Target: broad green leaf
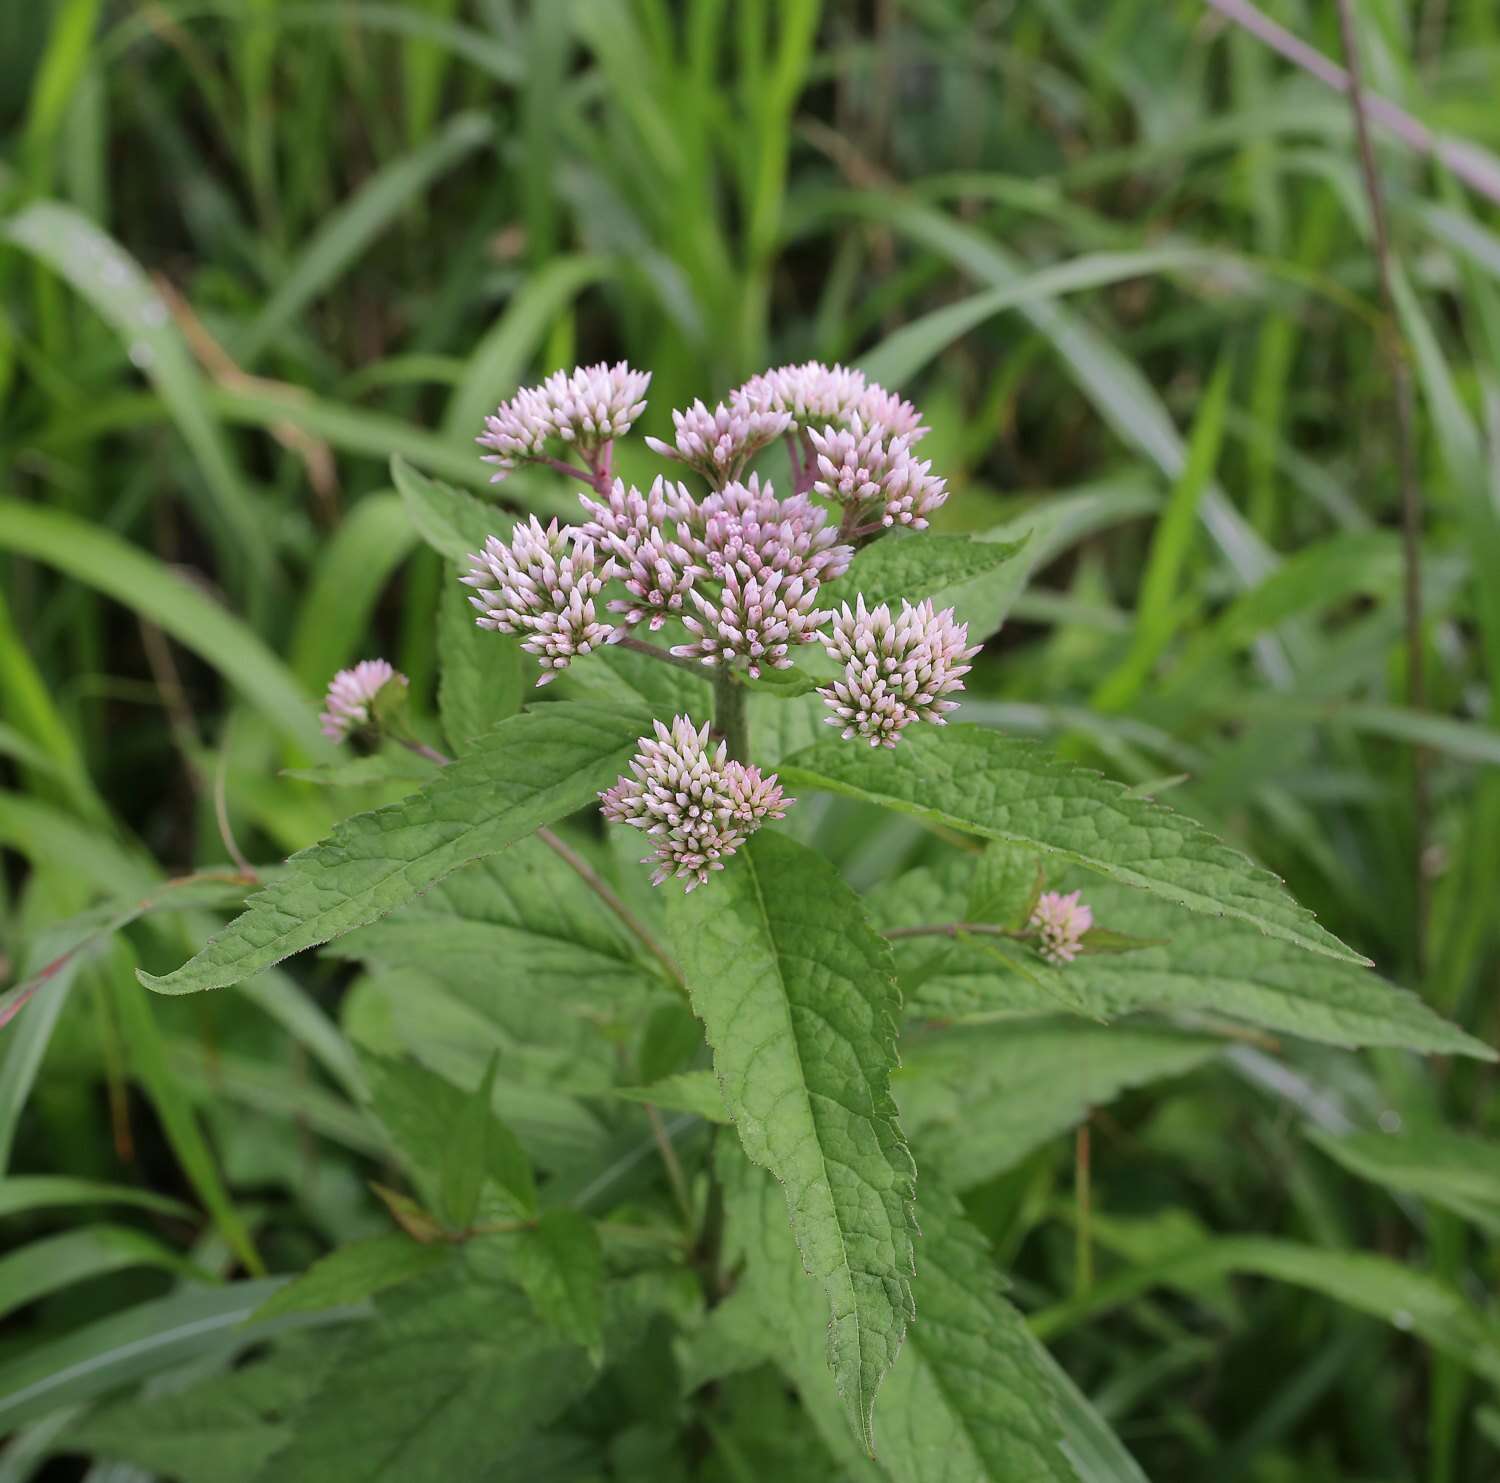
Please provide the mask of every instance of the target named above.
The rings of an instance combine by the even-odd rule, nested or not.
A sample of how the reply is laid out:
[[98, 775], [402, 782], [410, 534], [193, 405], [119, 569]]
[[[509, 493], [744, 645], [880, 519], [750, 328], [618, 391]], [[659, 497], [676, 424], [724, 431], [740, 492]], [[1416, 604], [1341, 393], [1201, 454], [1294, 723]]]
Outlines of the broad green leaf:
[[176, 1200], [149, 1190], [59, 1175], [14, 1175], [0, 1180], [0, 1217], [43, 1209], [80, 1205], [122, 1205], [135, 1207], [180, 1219], [192, 1219], [194, 1212]]
[[1026, 536], [1014, 541], [976, 541], [967, 537], [925, 534], [887, 537], [859, 553], [846, 575], [821, 587], [819, 604], [832, 609], [847, 601], [852, 608], [857, 593], [863, 596], [868, 607], [887, 602], [895, 611], [903, 598], [915, 603], [930, 598], [936, 608], [954, 607], [959, 621], [970, 624], [970, 640], [975, 643], [997, 629], [1025, 577], [1026, 563], [1020, 559], [1028, 542]]
[[1041, 746], [970, 725], [910, 728], [897, 749], [872, 749], [838, 741], [825, 742], [780, 763], [781, 778], [791, 787], [820, 788], [885, 806], [934, 823], [1032, 848], [1043, 854], [1076, 864], [1208, 915], [1240, 919], [1273, 936], [1340, 960], [1367, 962], [1317, 925], [1310, 912], [1293, 902], [1273, 875], [1217, 840], [1193, 820], [1152, 801], [1131, 795], [1124, 786], [1056, 757]]
[[421, 473], [403, 458], [398, 456], [391, 460], [391, 473], [412, 522], [421, 538], [449, 562], [462, 564], [470, 554], [481, 551], [489, 534], [508, 539], [515, 516]]
[[595, 1223], [574, 1209], [559, 1208], [545, 1211], [532, 1227], [518, 1232], [480, 1238], [468, 1244], [465, 1255], [471, 1269], [477, 1276], [507, 1278], [525, 1291], [541, 1321], [566, 1340], [584, 1347], [598, 1363], [603, 1353], [604, 1289], [603, 1255]]
[[[469, 1094], [449, 1128], [448, 1136], [440, 1148], [437, 1173], [441, 1212], [452, 1229], [464, 1230], [473, 1222], [483, 1185], [490, 1172], [491, 1129], [495, 1121], [491, 1107], [499, 1055], [493, 1053], [478, 1086]], [[512, 1134], [497, 1152], [497, 1161], [509, 1160], [522, 1168], [527, 1167]]]
[[257, 1475], [262, 1483], [449, 1483], [459, 1479], [510, 1476], [506, 1457], [527, 1435], [555, 1419], [588, 1385], [592, 1372], [582, 1350], [557, 1339], [537, 1323], [525, 1298], [513, 1287], [479, 1283], [455, 1271], [409, 1283], [377, 1299], [378, 1318], [348, 1337], [300, 1408], [289, 1417], [290, 1441]]
[[952, 1195], [925, 1174], [919, 1181], [920, 1262], [912, 1290], [918, 1316], [881, 1395], [875, 1416], [880, 1459], [902, 1483], [1022, 1483], [1074, 1483], [1075, 1473], [1066, 1456], [1052, 1380], [1036, 1359], [1036, 1345], [1019, 1314], [1002, 1295], [1002, 1281], [995, 1259]]
[[619, 646], [607, 646], [571, 666], [562, 680], [579, 694], [605, 699], [615, 704], [648, 711], [655, 717], [667, 718], [684, 713], [701, 722], [712, 718], [712, 690], [706, 675], [702, 680], [686, 670]]
[[290, 1283], [280, 1288], [254, 1315], [256, 1319], [266, 1319], [287, 1313], [313, 1311], [358, 1303], [388, 1289], [424, 1275], [449, 1262], [453, 1249], [440, 1244], [424, 1245], [400, 1233], [394, 1232], [355, 1241], [326, 1254]]
[[526, 665], [535, 663], [521, 652], [518, 638], [480, 629], [466, 595], [470, 590], [459, 583], [456, 570], [448, 569], [440, 600], [438, 620], [438, 649], [440, 662], [439, 709], [445, 735], [457, 756], [467, 752], [474, 741], [520, 710], [528, 687], [535, 678], [525, 672]]
[[1420, 1197], [1470, 1220], [1493, 1237], [1500, 1237], [1500, 1147], [1490, 1141], [1445, 1130], [1425, 1129], [1394, 1135], [1382, 1133], [1354, 1133], [1336, 1136], [1311, 1128], [1307, 1134], [1312, 1142], [1350, 1172], [1389, 1190]]
[[895, 1083], [902, 1115], [922, 1164], [933, 1168], [954, 1189], [965, 1190], [1015, 1165], [1028, 1153], [1083, 1119], [1091, 1108], [1110, 1101], [1123, 1090], [1190, 1071], [1222, 1052], [1222, 1040], [1139, 1023], [1100, 1026], [1077, 1020], [1031, 1019], [961, 1028], [907, 1039]]
[[[373, 1108], [420, 1189], [426, 1193], [431, 1203], [448, 1213], [448, 1152], [459, 1124], [475, 1105], [475, 1097], [422, 1066], [406, 1061], [379, 1061], [371, 1057]], [[535, 1211], [536, 1195], [529, 1163], [512, 1133], [491, 1113], [483, 1130], [480, 1184], [487, 1177], [505, 1194], [513, 1210], [528, 1215]], [[453, 1215], [455, 1226], [466, 1225], [473, 1215], [472, 1204], [467, 1211]], [[484, 1089], [492, 1094], [492, 1080]]]
[[785, 837], [762, 831], [704, 889], [669, 898], [668, 921], [673, 950], [686, 975], [695, 1011], [703, 1018], [728, 1107], [748, 1156], [780, 1180], [806, 1270], [823, 1283], [833, 1312], [827, 1355], [855, 1425], [868, 1446], [875, 1393], [898, 1352], [911, 1312], [913, 1167], [889, 1095], [899, 1001], [889, 949], [868, 925], [857, 898], [828, 862]]
[[420, 794], [343, 822], [326, 841], [294, 856], [273, 885], [250, 899], [244, 912], [182, 969], [161, 977], [143, 975], [143, 982], [160, 993], [184, 993], [230, 985], [295, 953], [373, 921], [426, 890], [461, 865], [497, 853], [540, 827], [591, 802], [623, 769], [645, 724], [640, 717], [577, 703], [555, 703], [502, 723], [468, 756], [441, 770]]
[[128, 1227], [98, 1224], [81, 1226], [21, 1246], [0, 1257], [0, 1320], [27, 1304], [70, 1285], [134, 1267], [153, 1267], [182, 1276], [203, 1276], [192, 1264], [142, 1231]]
[[281, 775], [295, 780], [328, 787], [366, 787], [372, 784], [402, 783], [408, 785], [429, 781], [432, 776], [433, 763], [398, 745], [389, 745], [370, 755], [352, 757], [321, 767], [283, 769]]
[[690, 1070], [675, 1074], [647, 1086], [631, 1088], [615, 1088], [615, 1095], [634, 1101], [651, 1104], [666, 1110], [688, 1112], [715, 1123], [727, 1123], [731, 1121], [717, 1075], [709, 1070]]

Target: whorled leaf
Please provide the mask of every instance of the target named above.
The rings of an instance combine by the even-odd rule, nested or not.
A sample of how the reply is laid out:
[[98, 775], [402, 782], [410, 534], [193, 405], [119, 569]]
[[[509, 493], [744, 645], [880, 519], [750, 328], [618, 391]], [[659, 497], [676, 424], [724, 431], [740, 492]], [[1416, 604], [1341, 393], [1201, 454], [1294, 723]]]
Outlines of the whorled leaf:
[[781, 779], [791, 788], [819, 788], [870, 802], [969, 833], [1026, 846], [1042, 854], [1082, 866], [1197, 912], [1242, 920], [1270, 935], [1337, 959], [1367, 962], [1316, 923], [1269, 872], [1215, 839], [1195, 821], [1160, 804], [1131, 794], [1123, 785], [1057, 757], [1034, 742], [1007, 737], [974, 725], [911, 728], [896, 749], [868, 748], [833, 739], [781, 761]]
[[668, 915], [671, 942], [708, 1036], [728, 1107], [748, 1156], [780, 1180], [804, 1265], [824, 1286], [832, 1310], [827, 1357], [861, 1438], [869, 1445], [875, 1392], [896, 1358], [912, 1311], [910, 1281], [913, 1270], [913, 1165], [897, 1122], [889, 1087], [899, 1002], [888, 945], [871, 930], [856, 896], [825, 860], [785, 837], [762, 832], [704, 889], [671, 899]]
[[463, 864], [497, 853], [545, 824], [586, 805], [624, 768], [647, 721], [641, 715], [580, 703], [553, 703], [504, 722], [483, 739], [469, 755], [441, 770], [419, 794], [343, 821], [325, 841], [293, 856], [276, 882], [249, 900], [246, 910], [184, 966], [165, 976], [142, 975], [142, 982], [162, 993], [183, 993], [231, 985], [293, 954], [373, 921], [415, 897]]

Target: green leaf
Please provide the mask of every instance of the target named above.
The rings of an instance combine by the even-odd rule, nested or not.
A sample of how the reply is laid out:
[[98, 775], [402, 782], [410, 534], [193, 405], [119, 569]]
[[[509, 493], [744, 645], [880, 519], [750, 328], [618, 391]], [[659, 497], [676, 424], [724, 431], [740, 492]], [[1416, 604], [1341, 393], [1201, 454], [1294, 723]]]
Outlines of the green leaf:
[[178, 1201], [151, 1191], [97, 1181], [57, 1175], [31, 1175], [0, 1178], [0, 1217], [43, 1209], [80, 1205], [123, 1205], [136, 1207], [180, 1219], [192, 1219], [195, 1212]]
[[895, 1085], [903, 1118], [921, 1160], [954, 1189], [966, 1190], [1015, 1165], [1028, 1153], [1082, 1120], [1091, 1108], [1107, 1102], [1125, 1089], [1190, 1071], [1220, 1054], [1224, 1047], [1219, 1039], [1144, 1024], [1096, 1025], [1077, 1020], [1037, 1019], [971, 1026], [909, 1039]]
[[529, 1434], [553, 1421], [587, 1386], [593, 1373], [582, 1351], [557, 1339], [537, 1324], [526, 1299], [513, 1287], [477, 1283], [461, 1272], [439, 1274], [401, 1287], [377, 1300], [379, 1318], [350, 1336], [290, 1421], [291, 1439], [256, 1476], [264, 1483], [449, 1483], [454, 1480], [512, 1476], [506, 1458]]
[[823, 1283], [833, 1314], [827, 1355], [858, 1432], [869, 1447], [875, 1391], [896, 1357], [911, 1311], [913, 1165], [897, 1123], [889, 1088], [899, 1003], [889, 948], [869, 927], [857, 898], [828, 862], [787, 838], [763, 831], [705, 889], [669, 898], [668, 923], [675, 954], [685, 973], [695, 1010], [704, 1021], [724, 1095], [747, 1155], [781, 1181], [804, 1266]]
[[523, 658], [518, 638], [481, 629], [475, 621], [475, 613], [454, 570], [449, 569], [440, 598], [438, 622], [438, 649], [440, 661], [439, 710], [445, 735], [455, 753], [462, 756], [478, 738], [521, 709], [529, 678], [523, 674]]
[[[485, 1072], [475, 1090], [468, 1096], [441, 1149], [438, 1167], [438, 1180], [441, 1211], [452, 1229], [462, 1230], [468, 1227], [475, 1216], [482, 1187], [490, 1168], [490, 1129], [495, 1121], [492, 1110], [493, 1093], [499, 1057], [492, 1054]], [[513, 1160], [520, 1153], [512, 1135], [506, 1152]]]
[[1472, 1221], [1491, 1236], [1500, 1237], [1500, 1148], [1493, 1142], [1445, 1130], [1424, 1129], [1393, 1135], [1382, 1133], [1358, 1133], [1336, 1136], [1314, 1129], [1307, 1130], [1311, 1141], [1348, 1171], [1389, 1190], [1420, 1197]]
[[886, 602], [896, 608], [903, 597], [913, 603], [930, 598], [936, 608], [954, 607], [959, 621], [970, 624], [970, 640], [976, 642], [996, 630], [1025, 579], [1026, 563], [1019, 560], [1028, 542], [1026, 535], [1015, 541], [980, 541], [960, 536], [922, 534], [911, 536], [890, 536], [859, 552], [847, 574], [821, 587], [819, 605], [831, 609], [847, 601], [853, 607], [856, 594], [862, 594], [868, 607]]
[[993, 1255], [951, 1194], [924, 1173], [917, 1187], [922, 1256], [912, 1290], [919, 1316], [881, 1394], [876, 1420], [881, 1460], [902, 1483], [948, 1483], [960, 1479], [986, 1483], [1074, 1483], [1076, 1475], [1065, 1454], [1056, 1392], [1021, 1316], [1002, 1295], [1002, 1281]]
[[481, 551], [489, 534], [507, 538], [515, 522], [513, 515], [421, 473], [399, 455], [391, 459], [391, 472], [413, 525], [424, 541], [450, 562], [464, 563], [469, 555]]
[[414, 1279], [448, 1263], [453, 1249], [439, 1244], [424, 1245], [403, 1234], [393, 1232], [356, 1241], [332, 1251], [312, 1264], [304, 1273], [272, 1295], [253, 1315], [258, 1321], [288, 1313], [315, 1311], [358, 1303], [388, 1289]]
[[[536, 1193], [529, 1162], [515, 1137], [474, 1093], [466, 1093], [434, 1072], [412, 1062], [370, 1058], [373, 1107], [416, 1182], [435, 1206], [446, 1210], [452, 1176], [448, 1171], [450, 1145], [459, 1140], [455, 1131], [465, 1118], [476, 1118], [475, 1126], [483, 1128], [482, 1140], [469, 1135], [474, 1142], [482, 1142], [482, 1163], [474, 1162], [482, 1180], [488, 1177], [507, 1195], [515, 1211], [528, 1216], [536, 1210]], [[454, 1226], [465, 1226], [474, 1213], [472, 1205], [467, 1214], [453, 1217]], [[488, 1073], [482, 1091], [492, 1096], [494, 1079]], [[489, 1113], [485, 1123], [476, 1122], [480, 1110]]]
[[0, 1259], [0, 1320], [29, 1303], [65, 1287], [133, 1267], [153, 1267], [182, 1276], [204, 1276], [192, 1264], [144, 1232], [125, 1226], [85, 1225], [18, 1247]]
[[342, 822], [325, 842], [294, 855], [275, 884], [250, 899], [244, 912], [185, 966], [163, 977], [141, 976], [157, 992], [183, 993], [231, 985], [295, 953], [373, 921], [422, 892], [465, 863], [497, 853], [540, 827], [591, 802], [624, 768], [645, 725], [641, 717], [578, 703], [552, 703], [501, 724], [468, 756], [441, 770], [419, 794]]
[[470, 1268], [479, 1276], [499, 1275], [513, 1281], [527, 1294], [541, 1320], [565, 1339], [586, 1349], [597, 1365], [603, 1358], [604, 1274], [602, 1247], [594, 1222], [574, 1209], [558, 1208], [544, 1212], [535, 1225], [518, 1233], [478, 1238], [465, 1248]]
[[634, 1101], [651, 1104], [666, 1110], [691, 1113], [714, 1123], [727, 1123], [731, 1121], [717, 1075], [709, 1070], [690, 1070], [675, 1074], [647, 1086], [631, 1088], [615, 1088], [615, 1095]]
[[1124, 786], [1060, 759], [1033, 742], [1006, 737], [973, 725], [912, 728], [896, 749], [855, 747], [835, 740], [818, 745], [781, 762], [779, 770], [787, 786], [820, 788], [884, 806], [935, 823], [1031, 848], [1161, 896], [1191, 910], [1246, 921], [1268, 934], [1337, 959], [1367, 963], [1315, 923], [1310, 912], [1295, 903], [1271, 874], [1217, 840], [1193, 820], [1152, 801], [1132, 796]]
[[432, 776], [432, 763], [404, 748], [392, 745], [370, 755], [353, 757], [320, 767], [283, 769], [281, 775], [291, 779], [328, 787], [364, 787], [369, 785], [399, 782], [409, 784], [428, 781]]

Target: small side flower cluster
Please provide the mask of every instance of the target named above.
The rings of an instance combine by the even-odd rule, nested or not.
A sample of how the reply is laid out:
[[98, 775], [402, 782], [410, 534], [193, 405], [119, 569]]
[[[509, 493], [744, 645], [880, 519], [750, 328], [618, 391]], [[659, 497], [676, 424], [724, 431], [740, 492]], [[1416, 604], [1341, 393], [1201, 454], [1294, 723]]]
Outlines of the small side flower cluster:
[[1075, 891], [1070, 893], [1046, 892], [1039, 896], [1028, 923], [1039, 935], [1039, 950], [1044, 959], [1057, 966], [1072, 962], [1082, 949], [1084, 935], [1094, 926], [1092, 909], [1081, 901], [1081, 892]]
[[676, 433], [674, 445], [649, 436], [644, 441], [653, 452], [689, 466], [716, 487], [739, 477], [752, 457], [787, 432], [793, 419], [786, 411], [719, 404], [710, 410], [698, 399], [689, 410], [672, 412]]
[[546, 458], [549, 441], [557, 440], [567, 448], [576, 448], [592, 470], [606, 445], [626, 434], [645, 409], [651, 374], [634, 371], [623, 361], [611, 366], [604, 363], [553, 374], [541, 386], [521, 389], [485, 420], [485, 431], [476, 441], [492, 451], [483, 460], [497, 466], [494, 482], [502, 480], [520, 462]]
[[404, 692], [409, 680], [384, 659], [360, 661], [351, 668], [338, 671], [329, 684], [320, 721], [323, 734], [331, 741], [341, 742], [353, 732], [371, 724], [376, 699], [387, 685], [396, 685]]
[[846, 603], [834, 617], [831, 633], [823, 638], [828, 655], [844, 664], [843, 678], [818, 691], [832, 711], [827, 724], [843, 726], [842, 738], [865, 738], [871, 746], [895, 747], [904, 728], [919, 719], [946, 725], [945, 714], [958, 703], [942, 698], [962, 688], [962, 680], [979, 648], [967, 646], [967, 625], [955, 622], [952, 608], [936, 612], [929, 600], [915, 606], [903, 600], [899, 615], [893, 618], [886, 603], [868, 611], [861, 595], [852, 611]]
[[469, 601], [479, 611], [478, 626], [509, 634], [524, 634], [522, 648], [538, 657], [544, 671], [537, 684], [546, 684], [575, 657], [616, 640], [624, 634], [599, 618], [595, 604], [604, 584], [593, 543], [570, 527], [562, 530], [555, 519], [545, 529], [535, 517], [517, 526], [509, 546], [490, 535], [482, 553], [470, 556], [471, 572], [461, 580], [478, 591]]
[[928, 517], [947, 500], [946, 481], [931, 474], [931, 460], [918, 460], [911, 452], [909, 435], [890, 435], [878, 422], [867, 425], [856, 412], [844, 428], [809, 429], [808, 437], [816, 454], [815, 492], [840, 503], [845, 509], [847, 528], [859, 530], [872, 523], [887, 527], [900, 523], [918, 530], [928, 527]]
[[793, 428], [802, 431], [846, 424], [857, 415], [864, 424], [879, 424], [892, 436], [905, 436], [914, 444], [928, 431], [912, 403], [870, 381], [857, 369], [811, 361], [770, 370], [750, 379], [731, 395], [730, 408], [743, 413], [758, 411], [787, 414]]
[[640, 739], [640, 750], [630, 764], [632, 776], [624, 777], [600, 795], [605, 819], [640, 829], [653, 840], [654, 852], [642, 862], [655, 864], [654, 886], [673, 878], [683, 880], [689, 892], [704, 882], [768, 819], [780, 819], [795, 800], [784, 797], [775, 774], [763, 778], [758, 768], [728, 758], [726, 743], [710, 747], [708, 725], [696, 729], [688, 717], [676, 716], [670, 727], [656, 721], [654, 738]]

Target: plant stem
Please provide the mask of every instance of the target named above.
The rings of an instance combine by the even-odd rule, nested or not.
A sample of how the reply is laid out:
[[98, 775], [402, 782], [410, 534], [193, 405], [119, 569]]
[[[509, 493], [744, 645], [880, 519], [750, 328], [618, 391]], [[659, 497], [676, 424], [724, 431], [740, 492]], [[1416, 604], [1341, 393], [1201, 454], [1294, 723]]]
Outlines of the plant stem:
[[1075, 1295], [1083, 1295], [1092, 1286], [1093, 1266], [1091, 1239], [1091, 1144], [1089, 1123], [1086, 1117], [1078, 1127], [1075, 1138], [1075, 1194], [1076, 1208]]
[[897, 940], [933, 936], [942, 936], [956, 939], [966, 934], [997, 936], [1021, 941], [1030, 935], [1027, 931], [1007, 928], [993, 924], [954, 922], [949, 923], [925, 924], [893, 929], [882, 934], [889, 940]]
[[657, 1108], [648, 1102], [644, 1107], [673, 1192], [687, 1228], [691, 1230], [693, 1223], [693, 1207], [690, 1193], [681, 1162]]
[[675, 655], [663, 647], [627, 635], [617, 640], [618, 647], [624, 648], [661, 662], [677, 667], [702, 678], [705, 668], [701, 662]]
[[[1394, 285], [1394, 259], [1383, 195], [1372, 144], [1351, 0], [1338, 0], [1340, 31], [1363, 182], [1369, 208], [1385, 322], [1380, 339], [1392, 383], [1395, 439], [1401, 496], [1408, 701], [1414, 711], [1426, 709], [1422, 626], [1423, 602], [1420, 561], [1423, 524], [1422, 497], [1417, 474], [1414, 428], [1414, 396], [1410, 367], [1401, 334]], [[1428, 902], [1426, 859], [1430, 812], [1426, 749], [1416, 744], [1412, 749], [1413, 866], [1416, 913], [1414, 936], [1415, 967], [1419, 980], [1425, 969]]]
[[714, 731], [726, 741], [730, 757], [743, 762], [749, 761], [749, 738], [745, 688], [728, 669], [722, 667], [715, 671], [714, 684]]

